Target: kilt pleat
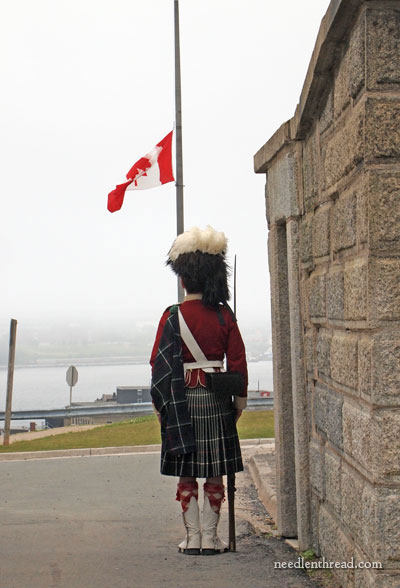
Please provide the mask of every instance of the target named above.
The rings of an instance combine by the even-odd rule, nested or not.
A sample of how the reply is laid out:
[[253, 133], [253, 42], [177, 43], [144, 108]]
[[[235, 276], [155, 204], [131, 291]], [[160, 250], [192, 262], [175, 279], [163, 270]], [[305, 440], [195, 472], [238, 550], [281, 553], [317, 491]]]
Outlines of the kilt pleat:
[[231, 401], [219, 397], [207, 388], [199, 386], [197, 388], [185, 388], [188, 406], [196, 441], [197, 451], [193, 453], [178, 456], [169, 454], [162, 448], [161, 457], [161, 473], [165, 475], [196, 477], [213, 477], [235, 473], [243, 470], [243, 466], [239, 441]]

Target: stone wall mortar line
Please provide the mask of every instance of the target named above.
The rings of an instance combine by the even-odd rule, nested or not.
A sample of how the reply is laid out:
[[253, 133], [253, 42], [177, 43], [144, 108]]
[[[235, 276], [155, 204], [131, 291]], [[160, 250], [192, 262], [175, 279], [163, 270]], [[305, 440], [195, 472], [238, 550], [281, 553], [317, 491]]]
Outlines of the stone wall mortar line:
[[395, 327], [400, 324], [398, 320], [388, 321], [379, 321], [380, 324], [373, 323], [366, 321], [363, 325], [361, 321], [352, 323], [351, 321], [345, 321], [341, 322], [327, 319], [325, 320], [319, 320], [319, 317], [311, 318], [311, 323], [306, 322], [304, 323], [305, 329], [314, 327], [316, 329], [323, 329], [331, 332], [333, 327], [337, 332], [346, 333], [357, 335], [361, 338], [371, 335], [392, 332]]
[[323, 451], [327, 452], [337, 457], [342, 461], [342, 465], [349, 467], [353, 473], [355, 473], [357, 478], [367, 485], [371, 490], [376, 488], [393, 489], [395, 490], [400, 489], [400, 483], [396, 482], [390, 483], [385, 480], [381, 482], [377, 481], [371, 481], [371, 473], [366, 469], [347, 453], [329, 442], [329, 440], [325, 439], [323, 445]]
[[336, 200], [340, 194], [350, 189], [359, 179], [365, 171], [366, 165], [365, 158], [364, 158], [346, 174], [340, 178], [340, 180], [328, 188], [323, 191], [322, 197], [327, 199]]
[[400, 404], [377, 404], [368, 400], [365, 396], [359, 393], [356, 388], [348, 388], [331, 379], [323, 379], [319, 376], [315, 381], [317, 384], [322, 385], [324, 390], [328, 392], [333, 392], [337, 395], [343, 396], [343, 399], [349, 400], [353, 406], [364, 407], [368, 409], [371, 414], [374, 413], [392, 411], [400, 411]]
[[332, 260], [325, 256], [322, 258], [313, 258], [313, 261], [300, 263], [300, 269], [303, 270], [308, 271], [310, 267], [314, 265], [316, 267], [308, 274], [311, 278], [315, 271], [315, 275], [321, 275], [325, 273], [329, 273], [329, 269], [348, 266], [356, 266], [361, 265], [372, 258], [390, 258], [397, 259], [400, 255], [400, 249], [373, 249], [369, 246], [365, 246], [360, 249], [356, 249], [356, 244], [355, 246], [335, 253]]
[[373, 160], [362, 158], [364, 159], [346, 175], [341, 178], [337, 183], [322, 191], [321, 199], [326, 198], [326, 200], [322, 200], [322, 203], [338, 199], [338, 195], [351, 189], [352, 187], [362, 175], [363, 173], [367, 175], [372, 171], [376, 171], [400, 173], [400, 158], [391, 157], [384, 163], [381, 158]]
[[[331, 505], [325, 500], [321, 502], [320, 508], [323, 508], [336, 524], [345, 537], [349, 544], [354, 549], [354, 558], [356, 559], [357, 552], [364, 557], [363, 561], [374, 561], [375, 557], [371, 554], [367, 553], [354, 536], [351, 530], [337, 515]], [[388, 573], [392, 576], [396, 576], [400, 573], [399, 566], [400, 560], [390, 560], [384, 563], [386, 564], [381, 569], [373, 570], [373, 572], [377, 574], [377, 576], [385, 574], [385, 577]], [[397, 563], [397, 567], [389, 567], [392, 565]], [[357, 584], [355, 588], [358, 588]]]
[[400, 165], [398, 162], [396, 163], [389, 162], [385, 163], [379, 162], [381, 163], [369, 163], [367, 167], [366, 168], [366, 172], [375, 171], [391, 172], [395, 174], [397, 173], [400, 174]]
[[365, 7], [365, 10], [372, 9], [384, 10], [389, 9], [397, 8], [398, 10], [399, 3], [398, 5], [398, 0], [366, 0], [367, 4]]
[[361, 552], [361, 549], [359, 545], [356, 541], [351, 533], [348, 529], [338, 517], [334, 510], [328, 502], [325, 500], [321, 502], [321, 507], [325, 509], [325, 510], [334, 520], [338, 526], [345, 536], [350, 545], [353, 547], [354, 551], [357, 549]]

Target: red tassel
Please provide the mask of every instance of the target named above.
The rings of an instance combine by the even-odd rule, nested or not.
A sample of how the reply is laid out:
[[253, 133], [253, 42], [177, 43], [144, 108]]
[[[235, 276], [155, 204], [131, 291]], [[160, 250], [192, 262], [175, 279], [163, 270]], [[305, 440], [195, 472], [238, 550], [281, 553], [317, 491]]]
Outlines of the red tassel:
[[177, 487], [176, 500], [181, 502], [183, 512], [186, 512], [189, 506], [190, 501], [193, 495], [197, 501], [198, 499], [198, 482], [189, 482], [187, 483], [178, 483]]
[[209, 500], [211, 508], [214, 512], [219, 513], [221, 508], [221, 505], [225, 498], [224, 486], [221, 484], [212, 484], [207, 482], [203, 485], [205, 496], [207, 496]]

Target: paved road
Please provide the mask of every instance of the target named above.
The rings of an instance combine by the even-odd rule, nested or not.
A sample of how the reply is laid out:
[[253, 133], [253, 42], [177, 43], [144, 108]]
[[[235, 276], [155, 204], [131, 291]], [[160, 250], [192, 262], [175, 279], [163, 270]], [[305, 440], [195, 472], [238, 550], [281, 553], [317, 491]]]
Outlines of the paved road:
[[[0, 540], [0, 588], [149, 588], [161, 586], [168, 588], [282, 588], [299, 588], [315, 586], [300, 570], [275, 570], [272, 563], [277, 560], [288, 561], [298, 558], [283, 541], [272, 538], [258, 538], [244, 521], [238, 525], [238, 552], [212, 557], [189, 557], [177, 553], [177, 543], [184, 537], [179, 505], [175, 500], [176, 479], [159, 475], [159, 454], [138, 454], [0, 462], [1, 493], [0, 498], [1, 535]], [[247, 492], [254, 508], [254, 490], [241, 473], [241, 492]], [[226, 505], [221, 527], [221, 535], [226, 537]]]

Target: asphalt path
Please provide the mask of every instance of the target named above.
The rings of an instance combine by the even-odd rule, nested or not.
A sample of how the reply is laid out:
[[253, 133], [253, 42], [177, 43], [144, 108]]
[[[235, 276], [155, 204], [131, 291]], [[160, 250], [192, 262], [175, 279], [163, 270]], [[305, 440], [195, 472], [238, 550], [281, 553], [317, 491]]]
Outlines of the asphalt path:
[[[159, 452], [155, 453], [45, 459], [0, 462], [1, 493], [0, 498], [0, 588], [149, 588], [161, 586], [169, 588], [267, 588], [299, 588], [316, 585], [300, 570], [274, 569], [274, 561], [296, 561], [297, 555], [282, 540], [257, 536], [245, 521], [238, 521], [237, 552], [208, 557], [190, 557], [178, 553], [177, 545], [184, 536], [180, 506], [175, 500], [176, 478], [161, 476], [159, 472]], [[242, 495], [254, 506], [256, 499], [254, 489], [243, 473], [237, 476]], [[224, 503], [220, 535], [227, 540], [227, 507]]]

